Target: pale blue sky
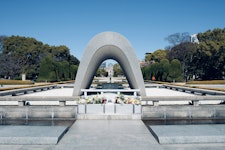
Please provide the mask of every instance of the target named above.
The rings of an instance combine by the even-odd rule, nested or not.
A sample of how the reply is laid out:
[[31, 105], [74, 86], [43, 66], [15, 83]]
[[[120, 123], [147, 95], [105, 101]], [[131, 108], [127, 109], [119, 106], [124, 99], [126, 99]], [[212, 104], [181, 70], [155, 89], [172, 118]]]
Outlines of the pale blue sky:
[[202, 32], [204, 32], [209, 29], [220, 28], [225, 28], [225, 0], [0, 0], [0, 6], [1, 10], [0, 17], [0, 35], [5, 35], [9, 36], [13, 35], [17, 35], [36, 38], [38, 40], [50, 45], [65, 45], [69, 47], [71, 53], [79, 59], [81, 59], [85, 48], [90, 39], [95, 35], [101, 32], [108, 31], [113, 31], [118, 32], [125, 36], [131, 43], [134, 48], [137, 55], [138, 59], [143, 60], [146, 52], [152, 52], [158, 49], [162, 49], [169, 45], [165, 40], [168, 35], [179, 32], [188, 32], [191, 34]]

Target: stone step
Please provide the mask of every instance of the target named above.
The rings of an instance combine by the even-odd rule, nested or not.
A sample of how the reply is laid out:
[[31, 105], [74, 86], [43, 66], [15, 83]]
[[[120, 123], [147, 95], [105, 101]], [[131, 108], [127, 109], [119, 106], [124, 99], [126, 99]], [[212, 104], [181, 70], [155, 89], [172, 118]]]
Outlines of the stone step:
[[68, 129], [68, 127], [64, 126], [0, 126], [0, 144], [3, 145], [54, 145], [58, 143], [58, 142], [62, 137]]
[[78, 120], [141, 120], [141, 114], [78, 114], [77, 117]]
[[223, 124], [209, 124], [207, 125], [150, 125], [150, 130], [153, 135], [157, 141], [161, 144], [196, 144], [221, 143], [225, 143], [225, 125]]

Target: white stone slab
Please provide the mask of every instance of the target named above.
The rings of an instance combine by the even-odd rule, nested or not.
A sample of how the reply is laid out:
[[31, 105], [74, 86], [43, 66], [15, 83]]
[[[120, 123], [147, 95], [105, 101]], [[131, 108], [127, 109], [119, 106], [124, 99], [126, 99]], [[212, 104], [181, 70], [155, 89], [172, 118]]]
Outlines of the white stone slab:
[[114, 103], [109, 103], [105, 105], [105, 114], [114, 114], [114, 110], [115, 112], [114, 108], [115, 109]]
[[101, 104], [88, 104], [86, 105], [87, 109], [86, 110], [87, 114], [103, 114], [103, 105]]
[[150, 125], [150, 130], [156, 139], [160, 144], [192, 144], [211, 143], [225, 143], [225, 124], [210, 124], [208, 125]]
[[67, 130], [68, 128], [65, 126], [0, 126], [0, 144], [9, 145], [53, 145], [57, 144]]
[[84, 114], [85, 112], [85, 104], [79, 104], [78, 107], [78, 114]]
[[[108, 103], [106, 104], [79, 104], [78, 107], [78, 114], [110, 114], [141, 114], [141, 105], [125, 104], [120, 104]], [[86, 107], [86, 113], [85, 110], [85, 105]]]

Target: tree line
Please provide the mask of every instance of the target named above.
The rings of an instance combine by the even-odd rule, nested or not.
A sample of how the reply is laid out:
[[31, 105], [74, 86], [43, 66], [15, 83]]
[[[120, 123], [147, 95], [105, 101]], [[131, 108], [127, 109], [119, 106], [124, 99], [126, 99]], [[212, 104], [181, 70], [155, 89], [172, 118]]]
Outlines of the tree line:
[[[196, 79], [201, 80], [225, 79], [225, 28], [223, 29], [216, 28], [216, 29], [207, 31], [203, 33], [198, 33], [197, 36], [199, 43], [190, 42], [190, 36], [188, 32], [171, 34], [165, 39], [171, 44], [164, 49], [157, 50], [152, 53], [146, 53], [145, 60], [145, 66], [141, 68], [144, 79], [148, 80], [171, 81], [184, 81]], [[79, 62], [77, 58], [70, 54], [69, 48], [63, 45], [59, 46], [52, 46], [48, 45], [29, 37], [15, 36], [0, 36], [0, 78], [21, 79], [21, 74], [25, 72], [27, 79], [41, 81], [59, 81], [75, 79], [75, 76], [78, 68]], [[114, 68], [115, 75], [122, 75], [123, 71], [119, 66], [115, 65]], [[97, 74], [102, 74], [102, 72], [97, 72]]]
[[63, 45], [59, 46], [51, 46], [47, 44], [43, 44], [43, 43], [33, 38], [28, 37], [16, 36], [12, 36], [8, 37], [4, 36], [0, 36], [0, 78], [13, 79], [21, 79], [21, 74], [24, 73], [26, 74], [26, 78], [30, 80], [45, 81], [53, 81], [74, 80], [75, 78], [76, 72], [79, 64], [79, 60], [77, 58], [70, 54], [69, 48]]
[[197, 36], [199, 43], [190, 42], [190, 36], [187, 32], [181, 33], [176, 33], [169, 36], [166, 39], [171, 45], [165, 48], [165, 50], [156, 50], [155, 52], [146, 54], [145, 58], [146, 66], [142, 67], [142, 71], [144, 79], [149, 80], [153, 79], [161, 81], [184, 81], [197, 79], [202, 80], [225, 79], [225, 28], [223, 29], [216, 28], [216, 29], [207, 31], [203, 33], [198, 33]]

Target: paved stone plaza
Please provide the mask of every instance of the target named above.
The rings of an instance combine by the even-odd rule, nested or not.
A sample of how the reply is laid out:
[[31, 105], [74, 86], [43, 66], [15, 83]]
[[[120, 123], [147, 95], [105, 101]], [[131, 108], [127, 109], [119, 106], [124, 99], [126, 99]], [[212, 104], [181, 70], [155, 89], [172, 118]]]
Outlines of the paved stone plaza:
[[[172, 90], [161, 88], [145, 88], [146, 92], [146, 95], [149, 96], [189, 96], [194, 94], [192, 94], [186, 93]], [[32, 93], [24, 95], [25, 96], [72, 96], [73, 90], [73, 88], [63, 88], [61, 89], [54, 89], [46, 91]]]
[[[74, 149], [81, 150], [133, 150], [173, 150], [175, 149], [190, 150], [194, 149], [199, 150], [224, 150], [225, 143], [186, 144], [159, 144], [152, 134], [141, 120], [77, 120], [59, 142], [57, 145], [19, 145], [21, 144], [15, 145], [0, 145], [0, 149], [21, 150], [70, 150]], [[203, 128], [201, 129], [207, 131], [207, 128]], [[168, 132], [174, 132], [172, 130]]]
[[[30, 150], [34, 149], [34, 150], [38, 149], [55, 150], [55, 149], [62, 150], [69, 149], [92, 150], [96, 149], [97, 150], [122, 150], [127, 149], [132, 150], [147, 150], [152, 149], [157, 150], [166, 149], [166, 150], [183, 149], [192, 150], [190, 149], [215, 150], [223, 150], [225, 146], [225, 143], [217, 143], [221, 140], [219, 134], [213, 137], [214, 139], [208, 142], [201, 142], [192, 144], [188, 143], [184, 144], [171, 143], [167, 144], [159, 143], [155, 137], [150, 131], [150, 128], [144, 124], [141, 120], [76, 120], [74, 123], [57, 144], [46, 144], [42, 145], [33, 143], [29, 145], [24, 143], [5, 143], [0, 144], [0, 149]], [[198, 135], [199, 136], [210, 140], [209, 128], [212, 134], [212, 129], [217, 127], [217, 125], [210, 125], [210, 129], [208, 126], [194, 126], [190, 129], [191, 126], [187, 125], [188, 129], [180, 130], [181, 124], [176, 127], [167, 129], [170, 126], [165, 126], [166, 130], [163, 126], [158, 126], [158, 131], [162, 131], [167, 136], [166, 138], [170, 140], [174, 140], [172, 135], [186, 136], [186, 137], [194, 132], [195, 134], [192, 138], [198, 139]], [[73, 88], [63, 88], [27, 94], [27, 96], [72, 96]], [[156, 88], [146, 88], [146, 94], [154, 96], [186, 96], [191, 94], [174, 91], [168, 89]], [[44, 132], [36, 130], [35, 134], [33, 134], [34, 137], [41, 137], [41, 135], [46, 135], [49, 133], [45, 131]], [[24, 135], [32, 133], [28, 130], [21, 130]], [[4, 126], [0, 126], [5, 132], [11, 129], [4, 128]], [[4, 139], [4, 134], [1, 134], [0, 137]], [[23, 126], [29, 130], [30, 126]], [[54, 126], [47, 126], [47, 128], [54, 128]], [[221, 132], [221, 136], [224, 137], [224, 132]], [[27, 137], [27, 139], [32, 140], [32, 135], [31, 137]], [[163, 135], [160, 132], [158, 132], [158, 136]], [[61, 134], [57, 134], [58, 138]], [[192, 129], [192, 132], [187, 132]], [[55, 131], [50, 129], [50, 131]]]
[[60, 139], [64, 134], [67, 131], [68, 127], [64, 126], [23, 126], [19, 125], [21, 126], [0, 126], [0, 144], [3, 145], [11, 145], [9, 144], [16, 145], [52, 145], [57, 144]]

